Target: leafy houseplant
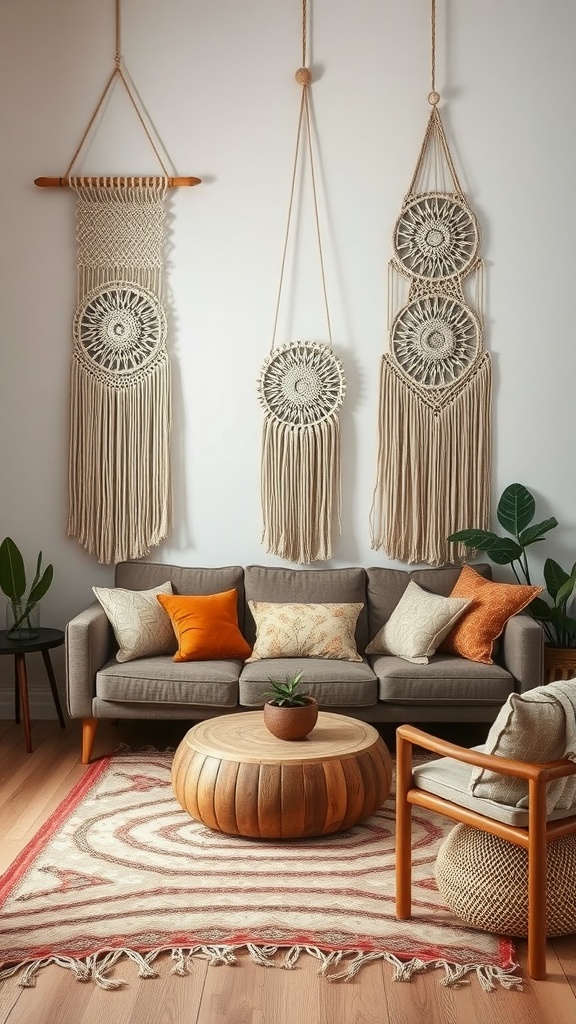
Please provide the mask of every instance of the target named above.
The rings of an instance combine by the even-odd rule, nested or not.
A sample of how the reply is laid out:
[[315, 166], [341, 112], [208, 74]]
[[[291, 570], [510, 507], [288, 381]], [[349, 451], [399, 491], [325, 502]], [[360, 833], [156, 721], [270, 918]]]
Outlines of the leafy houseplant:
[[301, 693], [300, 686], [303, 669], [284, 682], [269, 679], [272, 688], [263, 695], [269, 698], [264, 705], [264, 722], [266, 726], [277, 738], [294, 740], [304, 738], [315, 726], [318, 715], [318, 706], [315, 698]]
[[0, 545], [0, 588], [9, 600], [9, 624], [6, 635], [8, 639], [31, 639], [35, 632], [31, 615], [52, 584], [53, 574], [53, 565], [48, 565], [42, 572], [42, 551], [38, 555], [35, 576], [27, 597], [25, 597], [26, 585], [26, 574], [22, 555], [16, 544], [10, 537], [6, 537]]
[[[510, 565], [518, 583], [532, 584], [526, 550], [533, 544], [542, 541], [547, 533], [558, 525], [555, 516], [536, 524], [532, 523], [535, 513], [535, 498], [523, 484], [515, 483], [505, 488], [498, 503], [497, 512], [498, 523], [513, 536], [499, 537], [495, 532], [478, 529], [461, 530], [449, 536], [448, 541], [461, 543], [470, 549], [485, 552], [492, 561], [499, 565]], [[545, 637], [545, 642], [549, 647], [561, 649], [576, 648], [576, 619], [567, 614], [567, 606], [576, 586], [576, 562], [568, 573], [552, 557], [545, 560], [543, 571], [548, 600], [537, 597], [525, 609], [535, 620], [541, 623]]]

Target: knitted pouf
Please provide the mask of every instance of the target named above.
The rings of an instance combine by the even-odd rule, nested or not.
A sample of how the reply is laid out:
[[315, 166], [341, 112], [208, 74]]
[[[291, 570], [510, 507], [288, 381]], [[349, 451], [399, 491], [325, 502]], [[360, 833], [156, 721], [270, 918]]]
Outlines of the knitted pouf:
[[[527, 850], [470, 826], [458, 824], [446, 837], [439, 850], [436, 863], [436, 881], [440, 892], [447, 905], [458, 917], [483, 930], [503, 935], [526, 936], [528, 913]], [[576, 835], [570, 835], [551, 842], [547, 849], [547, 936], [576, 933]]]

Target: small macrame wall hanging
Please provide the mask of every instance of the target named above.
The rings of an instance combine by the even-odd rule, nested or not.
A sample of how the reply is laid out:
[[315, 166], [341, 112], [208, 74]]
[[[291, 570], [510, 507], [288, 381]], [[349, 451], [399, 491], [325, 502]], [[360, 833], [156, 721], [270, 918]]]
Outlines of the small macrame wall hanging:
[[[265, 414], [262, 435], [261, 471], [262, 541], [268, 552], [297, 563], [309, 563], [332, 558], [334, 520], [340, 530], [340, 445], [338, 412], [345, 396], [346, 385], [342, 364], [334, 353], [320, 229], [313, 147], [310, 88], [312, 76], [307, 65], [307, 2], [302, 0], [302, 64], [294, 76], [302, 89], [290, 197], [270, 355], [265, 361], [257, 385], [258, 395]], [[275, 346], [290, 232], [296, 197], [296, 184], [301, 152], [305, 148], [307, 152], [324, 303], [327, 324], [328, 342], [298, 341]]]
[[[40, 187], [70, 187], [76, 194], [77, 244], [77, 306], [74, 314], [69, 455], [69, 501], [68, 532], [103, 564], [143, 557], [167, 536], [171, 523], [171, 474], [170, 461], [171, 377], [167, 345], [168, 328], [165, 306], [165, 205], [169, 188], [199, 184], [200, 178], [170, 176], [126, 72], [120, 48], [120, 0], [115, 0], [116, 24], [115, 65], [79, 145], [63, 177], [35, 179]], [[73, 176], [72, 170], [116, 79], [124, 88], [163, 171], [162, 176]]]
[[[431, 0], [431, 89], [428, 99], [432, 109], [412, 180], [395, 227], [393, 241], [394, 255], [389, 265], [389, 351], [382, 357], [379, 395], [377, 475], [370, 518], [372, 548], [384, 550], [391, 558], [407, 563], [441, 564], [465, 554], [460, 545], [447, 544], [448, 535], [473, 523], [485, 529], [489, 526], [491, 450], [491, 360], [483, 345], [483, 274], [478, 225], [462, 189], [454, 167], [438, 107], [440, 97], [435, 85], [436, 6]], [[465, 284], [473, 294], [471, 305], [464, 293]]]

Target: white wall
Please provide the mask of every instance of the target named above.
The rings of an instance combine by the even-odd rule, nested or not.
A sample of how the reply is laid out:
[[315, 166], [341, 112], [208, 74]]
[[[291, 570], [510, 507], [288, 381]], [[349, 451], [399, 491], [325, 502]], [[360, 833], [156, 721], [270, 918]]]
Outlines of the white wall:
[[[300, 97], [293, 75], [301, 60], [300, 0], [122, 0], [122, 47], [126, 65], [178, 175], [199, 175], [204, 184], [172, 193], [170, 216], [171, 353], [174, 377], [174, 528], [170, 539], [150, 555], [153, 560], [185, 564], [280, 563], [260, 546], [259, 468], [261, 413], [254, 385], [271, 343]], [[487, 283], [485, 337], [495, 367], [493, 505], [505, 484], [520, 480], [536, 493], [540, 517], [556, 514], [561, 524], [544, 551], [570, 566], [576, 556], [573, 387], [576, 374], [576, 342], [573, 324], [576, 151], [574, 143], [576, 5], [570, 0], [438, 0], [436, 85], [442, 96], [441, 113], [463, 187], [481, 224]], [[36, 189], [35, 176], [64, 174], [114, 64], [114, 0], [0, 0], [0, 248], [1, 330], [0, 535], [13, 535], [31, 567], [39, 548], [55, 566], [55, 580], [43, 608], [43, 623], [60, 627], [91, 600], [91, 585], [112, 582], [112, 568], [98, 565], [66, 532], [67, 496], [68, 383], [75, 290], [74, 208], [71, 191]], [[335, 350], [344, 363], [349, 391], [340, 417], [343, 449], [343, 527], [332, 564], [391, 564], [370, 547], [368, 523], [375, 469], [377, 376], [386, 337], [387, 270], [394, 224], [412, 175], [430, 111], [430, 0], [308, 0], [322, 234]], [[155, 173], [157, 163], [120, 89], [116, 89], [76, 171], [87, 173]], [[277, 342], [327, 338], [311, 212], [307, 207], [295, 248], [299, 272], [288, 278]], [[32, 656], [34, 716], [51, 715], [49, 691]], [[0, 661], [0, 712], [11, 715], [12, 666], [6, 657]], [[62, 651], [53, 658], [62, 681]]]

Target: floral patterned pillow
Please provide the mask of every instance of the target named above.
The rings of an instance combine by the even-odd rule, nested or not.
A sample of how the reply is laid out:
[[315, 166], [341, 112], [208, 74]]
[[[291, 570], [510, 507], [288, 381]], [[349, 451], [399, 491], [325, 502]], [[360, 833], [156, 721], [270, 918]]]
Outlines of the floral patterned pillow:
[[363, 607], [363, 603], [297, 603], [287, 604], [253, 601], [248, 601], [256, 626], [256, 641], [249, 662], [265, 659], [288, 657], [313, 657], [361, 662], [362, 658], [356, 649], [355, 630], [358, 617]]

